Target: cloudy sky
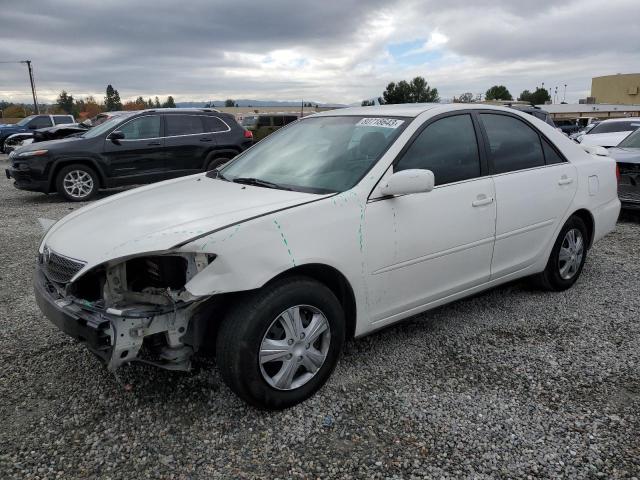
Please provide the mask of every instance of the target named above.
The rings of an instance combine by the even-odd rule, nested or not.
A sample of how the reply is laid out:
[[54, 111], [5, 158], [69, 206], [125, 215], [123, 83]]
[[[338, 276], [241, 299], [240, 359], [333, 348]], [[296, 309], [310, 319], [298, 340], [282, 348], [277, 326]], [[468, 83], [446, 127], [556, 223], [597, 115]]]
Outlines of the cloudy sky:
[[[388, 82], [422, 75], [446, 98], [466, 92], [480, 93], [495, 84], [505, 84], [514, 95], [542, 84], [559, 88], [560, 98], [567, 83], [567, 101], [575, 102], [589, 93], [592, 75], [640, 72], [640, 0], [390, 0], [260, 1], [166, 0], [93, 2], [88, 0], [23, 1], [0, 0], [0, 61], [32, 59], [40, 101], [53, 101], [62, 88], [76, 96], [94, 95], [102, 99], [106, 84], [112, 83], [124, 98], [173, 95], [177, 101], [240, 98], [350, 103], [379, 96]], [[31, 101], [26, 66], [0, 62], [0, 100]]]

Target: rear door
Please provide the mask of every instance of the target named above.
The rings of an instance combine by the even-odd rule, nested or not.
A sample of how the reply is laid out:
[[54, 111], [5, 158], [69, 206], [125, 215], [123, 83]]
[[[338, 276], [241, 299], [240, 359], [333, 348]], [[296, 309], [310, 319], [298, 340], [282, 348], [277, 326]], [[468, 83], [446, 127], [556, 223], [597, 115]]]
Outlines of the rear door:
[[208, 154], [215, 146], [216, 142], [213, 134], [205, 130], [204, 115], [184, 114], [168, 114], [164, 116], [165, 126], [165, 145], [167, 157], [167, 172], [169, 177], [177, 177], [202, 171], [205, 167], [205, 160]]
[[577, 188], [576, 168], [564, 159], [556, 148], [532, 125], [515, 115], [499, 112], [485, 113], [481, 111], [479, 115], [487, 143], [490, 167], [493, 173], [497, 205], [496, 238], [491, 269], [491, 278], [498, 278], [523, 269], [533, 264], [547, 247], [570, 204]]
[[146, 183], [163, 179], [165, 174], [165, 159], [163, 145], [161, 119], [160, 115], [150, 114], [137, 117], [127, 121], [115, 128], [125, 135], [125, 139], [113, 141], [105, 138], [104, 144], [103, 155], [108, 165], [109, 172], [115, 183], [121, 184], [126, 183]]

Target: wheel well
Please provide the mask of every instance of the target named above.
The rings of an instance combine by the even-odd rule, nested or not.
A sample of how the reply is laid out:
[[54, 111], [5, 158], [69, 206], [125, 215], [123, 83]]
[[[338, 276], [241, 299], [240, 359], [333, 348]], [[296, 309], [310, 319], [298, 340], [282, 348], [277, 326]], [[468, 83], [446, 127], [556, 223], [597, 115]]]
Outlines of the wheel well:
[[271, 281], [294, 275], [303, 275], [312, 278], [328, 287], [336, 296], [344, 309], [346, 322], [346, 334], [347, 338], [352, 338], [355, 334], [357, 312], [356, 307], [355, 296], [352, 288], [345, 276], [340, 272], [334, 268], [323, 264], [307, 264], [292, 268], [282, 273], [273, 279]]
[[581, 209], [574, 212], [572, 216], [576, 216], [582, 220], [587, 228], [588, 240], [587, 244], [589, 249], [591, 246], [593, 241], [593, 237], [595, 228], [593, 216], [587, 209]]
[[73, 164], [85, 165], [92, 168], [98, 176], [99, 182], [99, 187], [105, 186], [105, 179], [101, 170], [95, 163], [89, 160], [83, 159], [72, 159], [61, 161], [55, 164], [53, 168], [49, 183], [49, 189], [54, 191], [55, 187], [56, 178], [59, 171], [66, 166]]

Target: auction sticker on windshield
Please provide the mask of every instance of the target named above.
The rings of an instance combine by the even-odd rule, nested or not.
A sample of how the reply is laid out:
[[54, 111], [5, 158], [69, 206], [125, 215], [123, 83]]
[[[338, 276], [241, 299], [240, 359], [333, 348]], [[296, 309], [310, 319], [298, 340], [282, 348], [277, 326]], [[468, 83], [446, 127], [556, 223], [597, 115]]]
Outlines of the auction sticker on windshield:
[[355, 126], [371, 126], [396, 129], [405, 122], [403, 120], [395, 119], [391, 118], [364, 118], [358, 122]]

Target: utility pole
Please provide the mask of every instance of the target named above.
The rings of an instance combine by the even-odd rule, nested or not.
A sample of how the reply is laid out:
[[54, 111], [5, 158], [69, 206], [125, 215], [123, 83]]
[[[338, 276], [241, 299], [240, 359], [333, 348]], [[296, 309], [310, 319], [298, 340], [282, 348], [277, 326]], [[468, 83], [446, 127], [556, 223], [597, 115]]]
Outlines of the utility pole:
[[563, 98], [563, 102], [566, 102], [566, 92], [567, 84], [564, 84], [564, 91]]
[[32, 66], [31, 64], [31, 60], [15, 61], [0, 61], [0, 64], [9, 64], [16, 63], [27, 64], [28, 70], [34, 105], [35, 113], [39, 115], [39, 109], [37, 100], [37, 96], [36, 92]]
[[304, 101], [302, 98], [301, 103], [301, 113], [300, 117], [302, 118], [304, 115], [304, 111], [303, 113], [304, 107]]
[[20, 62], [26, 64], [27, 66], [30, 79], [31, 88], [35, 111], [36, 114], [39, 114], [39, 109], [37, 100], [37, 96], [36, 92], [32, 66], [31, 64], [31, 60], [25, 60]]

